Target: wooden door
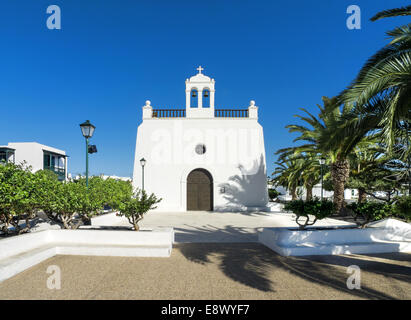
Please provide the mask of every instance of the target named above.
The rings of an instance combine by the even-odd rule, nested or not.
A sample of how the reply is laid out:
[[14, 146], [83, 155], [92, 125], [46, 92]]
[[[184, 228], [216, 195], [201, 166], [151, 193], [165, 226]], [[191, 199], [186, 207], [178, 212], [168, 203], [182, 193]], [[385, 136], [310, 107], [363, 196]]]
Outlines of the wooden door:
[[192, 211], [213, 211], [213, 183], [211, 174], [207, 170], [201, 169], [196, 169], [191, 172], [188, 176], [187, 181], [187, 210]]

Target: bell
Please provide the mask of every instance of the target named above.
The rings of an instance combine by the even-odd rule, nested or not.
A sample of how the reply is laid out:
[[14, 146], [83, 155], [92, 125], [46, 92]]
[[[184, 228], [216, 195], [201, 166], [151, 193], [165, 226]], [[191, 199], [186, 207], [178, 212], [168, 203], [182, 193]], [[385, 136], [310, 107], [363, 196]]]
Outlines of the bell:
[[209, 97], [209, 92], [206, 90], [204, 93], [204, 97]]
[[192, 97], [197, 97], [197, 91], [192, 91]]

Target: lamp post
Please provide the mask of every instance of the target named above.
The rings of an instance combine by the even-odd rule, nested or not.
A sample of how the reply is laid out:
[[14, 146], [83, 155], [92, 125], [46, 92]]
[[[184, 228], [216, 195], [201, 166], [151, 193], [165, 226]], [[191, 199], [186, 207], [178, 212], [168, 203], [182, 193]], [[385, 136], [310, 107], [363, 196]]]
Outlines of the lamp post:
[[319, 160], [321, 172], [321, 202], [323, 199], [323, 166], [325, 163], [325, 158], [321, 157]]
[[141, 160], [140, 158], [140, 162], [142, 169], [142, 190], [144, 190], [144, 168], [146, 164], [146, 161], [143, 157]]
[[80, 125], [82, 133], [85, 138], [86, 142], [86, 186], [88, 190], [88, 164], [89, 144], [89, 140], [93, 135], [95, 128], [95, 126], [91, 124], [89, 120], [88, 120], [81, 124]]

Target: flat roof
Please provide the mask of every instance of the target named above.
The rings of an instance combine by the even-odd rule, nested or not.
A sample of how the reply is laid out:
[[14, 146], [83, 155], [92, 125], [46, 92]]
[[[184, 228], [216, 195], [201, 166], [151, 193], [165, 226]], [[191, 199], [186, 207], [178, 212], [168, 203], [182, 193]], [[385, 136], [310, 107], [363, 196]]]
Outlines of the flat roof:
[[63, 150], [59, 149], [49, 146], [36, 142], [9, 142], [8, 145], [8, 147], [15, 147], [27, 145], [35, 145], [40, 148], [46, 151], [60, 155], [66, 155], [66, 152]]
[[15, 149], [8, 146], [1, 146], [0, 144], [0, 150], [4, 149], [3, 150], [5, 149], [15, 151]]

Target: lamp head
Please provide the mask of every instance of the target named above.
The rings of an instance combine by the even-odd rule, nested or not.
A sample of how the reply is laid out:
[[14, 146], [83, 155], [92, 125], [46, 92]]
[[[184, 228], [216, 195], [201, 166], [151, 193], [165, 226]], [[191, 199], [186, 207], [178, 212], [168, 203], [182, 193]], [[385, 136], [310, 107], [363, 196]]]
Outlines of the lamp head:
[[91, 124], [89, 120], [86, 120], [84, 123], [80, 124], [81, 129], [82, 133], [85, 138], [91, 138], [93, 135], [95, 128], [95, 126]]

